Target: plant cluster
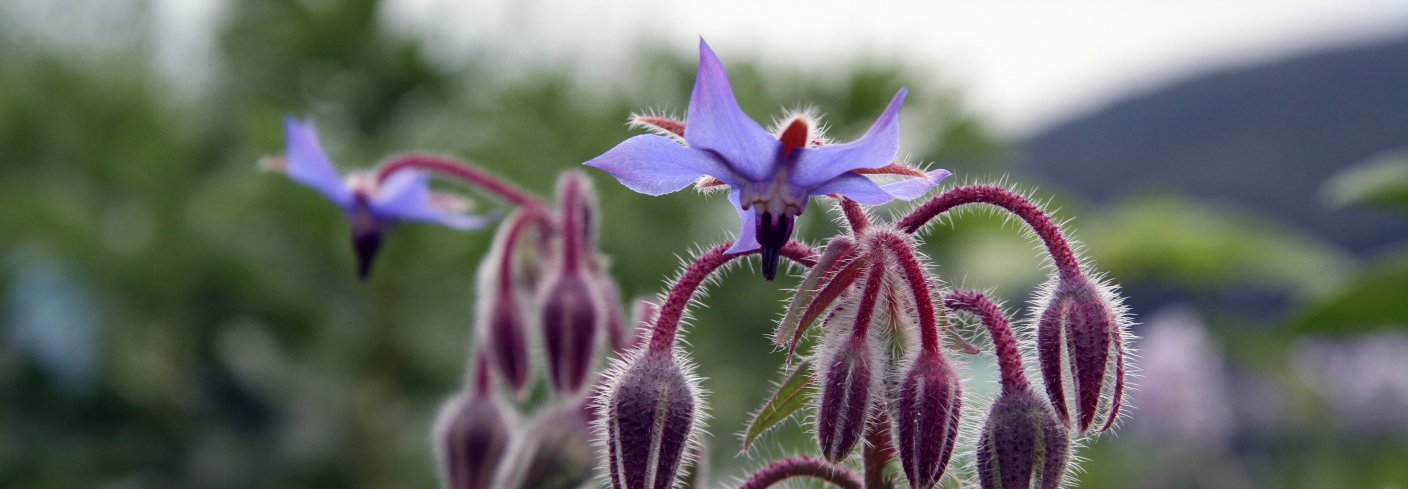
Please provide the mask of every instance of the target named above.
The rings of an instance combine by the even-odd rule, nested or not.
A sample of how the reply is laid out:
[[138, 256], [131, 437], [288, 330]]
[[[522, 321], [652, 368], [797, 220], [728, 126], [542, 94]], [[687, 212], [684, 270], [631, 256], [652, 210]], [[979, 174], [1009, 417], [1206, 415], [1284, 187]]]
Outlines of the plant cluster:
[[[1065, 485], [1080, 440], [1112, 429], [1123, 408], [1129, 321], [1114, 288], [1091, 274], [1055, 222], [1030, 199], [998, 185], [965, 185], [948, 188], [891, 223], [875, 222], [864, 207], [925, 197], [950, 173], [924, 170], [898, 161], [899, 110], [907, 92], [901, 88], [864, 136], [841, 144], [824, 137], [814, 114], [789, 114], [767, 131], [738, 108], [722, 63], [701, 40], [699, 71], [684, 121], [655, 115], [633, 117], [632, 124], [656, 133], [633, 137], [586, 163], [641, 194], [660, 195], [687, 187], [724, 192], [741, 219], [738, 236], [694, 256], [659, 299], [635, 301], [628, 316], [595, 241], [597, 213], [588, 179], [572, 171], [559, 179], [556, 202], [551, 204], [477, 168], [450, 158], [419, 154], [395, 156], [372, 172], [341, 178], [323, 154], [310, 123], [287, 120], [288, 150], [268, 165], [324, 195], [347, 214], [362, 277], [368, 274], [386, 233], [398, 222], [426, 222], [469, 231], [485, 227], [498, 216], [468, 214], [465, 200], [429, 190], [430, 176], [448, 177], [489, 193], [513, 207], [499, 225], [493, 248], [480, 266], [475, 341], [464, 391], [448, 400], [434, 434], [446, 485], [456, 489], [492, 487], [576, 487], [589, 482], [594, 472], [613, 488], [660, 489], [699, 484], [697, 465], [707, 408], [689, 353], [679, 340], [680, 327], [703, 286], [729, 265], [758, 254], [764, 279], [773, 280], [784, 260], [804, 273], [771, 339], [788, 354], [783, 380], [744, 431], [745, 448], [785, 420], [806, 415], [818, 453], [767, 461], [738, 487], [759, 489], [795, 477], [817, 478], [847, 488], [888, 488], [898, 482], [885, 469], [896, 465], [909, 487], [931, 488], [948, 478], [989, 488], [1053, 488]], [[1016, 331], [1001, 308], [981, 292], [949, 288], [920, 249], [918, 231], [954, 210], [978, 203], [1008, 212], [1025, 222], [1051, 256], [1051, 278], [1033, 301], [1031, 328]], [[995, 358], [1001, 387], [981, 426], [969, 421], [980, 402], [963, 395], [963, 362], [949, 357], [990, 354]], [[828, 240], [819, 252], [793, 239], [794, 224], [814, 196], [833, 200], [849, 231]], [[512, 403], [534, 396], [534, 369], [543, 368], [549, 400], [523, 424]], [[954, 312], [974, 316], [989, 340], [969, 342], [950, 324]], [[821, 336], [812, 351], [792, 361], [798, 348], [813, 329]], [[1040, 385], [1028, 379], [1026, 364], [1036, 363]], [[956, 470], [954, 460], [970, 460], [972, 466]], [[611, 366], [597, 369], [604, 351]]]

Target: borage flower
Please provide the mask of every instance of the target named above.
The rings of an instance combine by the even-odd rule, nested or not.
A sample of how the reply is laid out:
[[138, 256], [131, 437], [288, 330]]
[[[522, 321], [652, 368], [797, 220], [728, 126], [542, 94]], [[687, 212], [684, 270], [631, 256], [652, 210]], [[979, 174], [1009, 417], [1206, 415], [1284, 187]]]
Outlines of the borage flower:
[[[654, 127], [673, 137], [650, 135], [634, 136], [585, 165], [606, 171], [632, 190], [650, 195], [668, 194], [707, 177], [707, 182], [729, 186], [728, 199], [740, 213], [741, 230], [729, 254], [762, 248], [763, 274], [769, 281], [775, 276], [780, 250], [792, 234], [795, 217], [802, 214], [811, 195], [841, 195], [866, 205], [879, 205], [897, 198], [907, 200], [922, 196], [949, 173], [943, 170], [927, 173], [894, 163], [899, 142], [898, 111], [907, 91], [902, 88], [864, 136], [847, 144], [823, 145], [812, 120], [804, 115], [794, 117], [774, 136], [742, 112], [734, 97], [724, 66], [701, 38], [699, 66], [685, 124], [658, 118], [637, 118], [638, 123]], [[909, 178], [881, 186], [863, 175], [873, 173], [892, 173]]]
[[357, 255], [359, 276], [364, 277], [370, 272], [372, 261], [380, 247], [383, 234], [399, 221], [432, 223], [460, 230], [472, 230], [482, 228], [491, 220], [487, 217], [464, 214], [469, 202], [457, 197], [431, 192], [428, 185], [429, 174], [415, 169], [400, 170], [378, 178], [374, 172], [351, 173], [345, 178], [340, 176], [321, 148], [314, 125], [289, 116], [284, 120], [287, 143], [285, 157], [266, 160], [270, 168], [284, 172], [294, 181], [319, 192], [345, 213], [352, 228], [352, 244]]

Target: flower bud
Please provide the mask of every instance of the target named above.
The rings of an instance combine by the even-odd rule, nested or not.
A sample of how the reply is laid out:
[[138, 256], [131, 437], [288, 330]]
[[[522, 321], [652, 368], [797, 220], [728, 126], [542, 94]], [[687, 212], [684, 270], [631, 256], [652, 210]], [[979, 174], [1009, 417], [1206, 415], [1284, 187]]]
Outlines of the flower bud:
[[961, 393], [960, 380], [949, 362], [937, 351], [925, 350], [915, 356], [911, 366], [905, 370], [891, 403], [894, 439], [903, 470], [911, 487], [925, 489], [933, 487], [942, 477], [955, 445], [961, 407]]
[[532, 420], [517, 439], [495, 480], [495, 489], [581, 488], [592, 481], [595, 462], [591, 436], [591, 415], [590, 410], [578, 405], [571, 405], [545, 412]]
[[616, 489], [668, 489], [673, 486], [684, 461], [687, 448], [692, 445], [697, 423], [695, 417], [698, 395], [690, 376], [669, 353], [647, 351], [625, 368], [603, 392], [599, 408], [604, 415], [603, 440], [611, 485]]
[[435, 443], [446, 489], [486, 489], [492, 487], [491, 482], [497, 468], [504, 459], [510, 440], [510, 428], [502, 407], [491, 397], [462, 393], [449, 400], [442, 409], [435, 430]]
[[547, 291], [541, 302], [542, 319], [541, 324], [551, 383], [558, 393], [575, 393], [584, 385], [595, 359], [600, 316], [598, 303], [590, 283], [581, 273], [566, 272], [553, 281], [549, 282]]
[[976, 456], [980, 481], [982, 489], [1055, 489], [1060, 487], [1070, 456], [1070, 442], [1067, 430], [1045, 401], [1038, 398], [1025, 388], [1003, 392], [994, 404], [980, 436]]
[[1037, 335], [1039, 361], [1048, 397], [1059, 419], [1078, 433], [1088, 432], [1098, 417], [1102, 431], [1109, 428], [1117, 417], [1122, 400], [1124, 376], [1121, 313], [1104, 292], [1089, 280], [1062, 280], [1038, 318]]
[[844, 343], [816, 364], [818, 369], [816, 374], [820, 384], [820, 392], [816, 415], [816, 434], [823, 457], [834, 463], [840, 463], [853, 452], [862, 438], [879, 378], [874, 369], [879, 363], [873, 354], [865, 336], [850, 335], [847, 331]]
[[481, 265], [478, 286], [479, 291], [476, 306], [479, 315], [477, 321], [489, 359], [510, 387], [515, 391], [522, 392], [530, 376], [530, 359], [526, 325], [527, 312], [520, 306], [527, 278], [520, 262], [520, 246], [530, 231], [531, 219], [522, 212], [510, 217], [496, 234], [493, 248]]

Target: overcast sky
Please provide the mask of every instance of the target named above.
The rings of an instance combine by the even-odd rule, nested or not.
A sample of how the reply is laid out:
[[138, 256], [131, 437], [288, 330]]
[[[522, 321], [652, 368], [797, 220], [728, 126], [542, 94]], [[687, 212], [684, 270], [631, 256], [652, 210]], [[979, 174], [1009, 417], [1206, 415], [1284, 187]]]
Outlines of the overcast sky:
[[[1282, 57], [1327, 46], [1365, 42], [1408, 33], [1408, 0], [1189, 0], [1160, 2], [1131, 0], [1067, 0], [1060, 2], [853, 1], [721, 0], [694, 3], [641, 0], [548, 1], [542, 0], [400, 0], [388, 2], [383, 18], [391, 28], [405, 35], [425, 38], [433, 56], [452, 62], [468, 53], [498, 52], [504, 60], [525, 65], [568, 61], [587, 71], [619, 68], [625, 56], [647, 43], [693, 57], [698, 36], [705, 37], [725, 61], [753, 59], [780, 68], [822, 74], [869, 60], [897, 61], [928, 71], [963, 90], [968, 104], [1006, 136], [1017, 137], [1117, 98], [1215, 68]], [[156, 0], [158, 25], [171, 41], [160, 55], [180, 72], [190, 69], [185, 60], [202, 49], [212, 21], [230, 0]]]
[[697, 37], [703, 35], [725, 60], [750, 58], [791, 69], [825, 71], [869, 58], [894, 59], [931, 70], [962, 88], [971, 106], [1007, 135], [1018, 136], [1113, 98], [1219, 66], [1284, 56], [1329, 45], [1360, 42], [1408, 32], [1408, 0], [1189, 0], [1160, 2], [1121, 0], [1068, 0], [1060, 2], [994, 2], [813, 0], [808, 2], [777, 0], [720, 0], [693, 3], [625, 0], [550, 2], [538, 0], [479, 1], [407, 0], [391, 4], [385, 16], [396, 29], [429, 33], [446, 57], [473, 45], [498, 44], [512, 38], [512, 49], [520, 58], [576, 59], [586, 64], [611, 66], [622, 54], [646, 41], [692, 56]]

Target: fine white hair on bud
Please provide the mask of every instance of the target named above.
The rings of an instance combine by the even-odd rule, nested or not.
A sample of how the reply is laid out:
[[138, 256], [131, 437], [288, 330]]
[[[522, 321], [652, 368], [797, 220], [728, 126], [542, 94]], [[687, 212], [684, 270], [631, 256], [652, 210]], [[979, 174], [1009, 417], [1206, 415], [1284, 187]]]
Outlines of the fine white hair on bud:
[[650, 350], [643, 346], [625, 354], [623, 359], [613, 360], [595, 402], [599, 459], [604, 466], [603, 477], [614, 489], [670, 489], [686, 476], [695, 462], [692, 458], [703, 450], [699, 441], [703, 424], [704, 400], [691, 364], [675, 354]]
[[1093, 434], [1109, 430], [1119, 419], [1128, 389], [1125, 382], [1131, 371], [1125, 359], [1132, 354], [1130, 350], [1129, 316], [1119, 296], [1112, 286], [1082, 277], [1075, 279], [1056, 279], [1041, 293], [1033, 317], [1036, 322], [1038, 360], [1047, 396], [1057, 417], [1077, 434]]

